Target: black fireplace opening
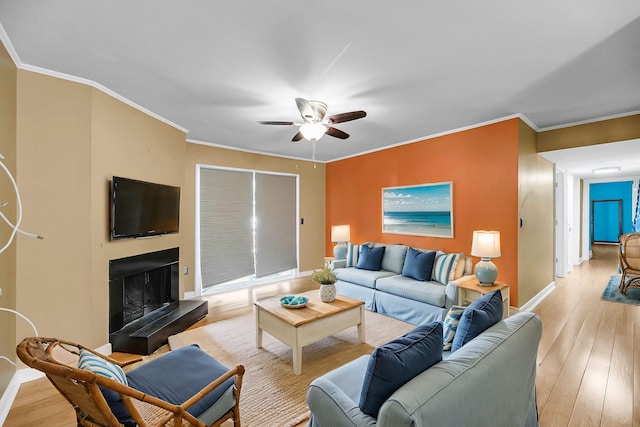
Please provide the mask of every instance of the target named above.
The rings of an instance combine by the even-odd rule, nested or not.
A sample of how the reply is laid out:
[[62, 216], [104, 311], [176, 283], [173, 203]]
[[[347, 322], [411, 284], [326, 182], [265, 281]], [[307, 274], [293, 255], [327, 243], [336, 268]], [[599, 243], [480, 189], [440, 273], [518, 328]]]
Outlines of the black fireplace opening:
[[141, 354], [150, 354], [167, 342], [169, 336], [181, 332], [207, 315], [208, 311], [208, 304], [206, 300], [195, 299], [179, 300], [179, 248], [174, 248], [109, 261], [109, 340], [112, 346], [112, 351]]
[[179, 247], [165, 250], [110, 261], [109, 272], [109, 333], [115, 332], [135, 321], [149, 315], [155, 311], [172, 303], [178, 301], [179, 285], [178, 269], [179, 265]]

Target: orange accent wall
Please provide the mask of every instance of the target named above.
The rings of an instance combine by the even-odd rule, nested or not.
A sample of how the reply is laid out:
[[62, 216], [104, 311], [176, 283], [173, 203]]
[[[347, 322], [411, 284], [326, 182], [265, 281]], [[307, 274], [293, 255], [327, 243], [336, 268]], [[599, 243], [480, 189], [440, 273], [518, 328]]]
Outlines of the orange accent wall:
[[[511, 305], [517, 306], [518, 296], [518, 145], [519, 119], [516, 118], [330, 163], [326, 165], [327, 234], [326, 239], [327, 255], [331, 256], [334, 243], [330, 242], [330, 225], [351, 224], [351, 242], [356, 244], [371, 241], [394, 244], [399, 243], [423, 249], [441, 249], [447, 252], [463, 252], [470, 255], [473, 230], [482, 229], [501, 231], [501, 257], [493, 260], [499, 271], [498, 280], [511, 284]], [[382, 233], [382, 188], [387, 187], [444, 182], [453, 182], [453, 217], [454, 239]], [[475, 258], [474, 265], [480, 260]]]

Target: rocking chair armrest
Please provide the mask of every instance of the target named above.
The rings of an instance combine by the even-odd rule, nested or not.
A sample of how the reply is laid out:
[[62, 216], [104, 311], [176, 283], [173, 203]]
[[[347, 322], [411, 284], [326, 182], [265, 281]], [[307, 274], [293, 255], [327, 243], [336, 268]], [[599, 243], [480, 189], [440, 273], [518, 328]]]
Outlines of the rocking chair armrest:
[[186, 409], [187, 409], [196, 403], [212, 391], [218, 387], [230, 378], [237, 375], [235, 384], [238, 394], [242, 384], [242, 379], [245, 369], [243, 365], [237, 365], [236, 367], [229, 370], [224, 374], [213, 381], [184, 402], [180, 405]]

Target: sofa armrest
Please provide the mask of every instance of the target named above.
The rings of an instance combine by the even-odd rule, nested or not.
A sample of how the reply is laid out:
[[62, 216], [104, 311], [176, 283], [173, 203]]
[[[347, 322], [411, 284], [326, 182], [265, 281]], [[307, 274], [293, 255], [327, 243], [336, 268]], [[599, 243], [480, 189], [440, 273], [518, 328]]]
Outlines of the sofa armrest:
[[331, 270], [333, 270], [337, 268], [345, 268], [346, 266], [346, 259], [336, 259], [331, 262], [331, 267], [330, 265]]
[[364, 413], [360, 410], [358, 402], [363, 381], [370, 356], [366, 355], [352, 361], [316, 379], [309, 385], [307, 393], [307, 403], [311, 414], [310, 427], [343, 426], [376, 426], [376, 419]]
[[338, 387], [332, 382], [323, 377], [320, 377], [313, 381], [308, 388], [307, 396], [307, 400], [311, 413], [311, 419], [310, 426], [317, 427], [338, 426], [376, 426], [376, 419], [360, 411], [359, 404], [352, 400]]

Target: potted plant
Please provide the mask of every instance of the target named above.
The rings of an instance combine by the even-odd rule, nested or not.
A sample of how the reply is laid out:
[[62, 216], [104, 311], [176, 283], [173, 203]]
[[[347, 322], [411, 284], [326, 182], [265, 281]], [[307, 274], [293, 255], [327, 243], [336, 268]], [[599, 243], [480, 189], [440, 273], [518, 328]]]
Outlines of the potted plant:
[[336, 293], [335, 282], [337, 281], [337, 277], [333, 271], [330, 268], [326, 267], [321, 270], [314, 270], [311, 276], [312, 279], [320, 284], [320, 288], [319, 293], [321, 301], [326, 302], [330, 302], [334, 301], [336, 297]]

